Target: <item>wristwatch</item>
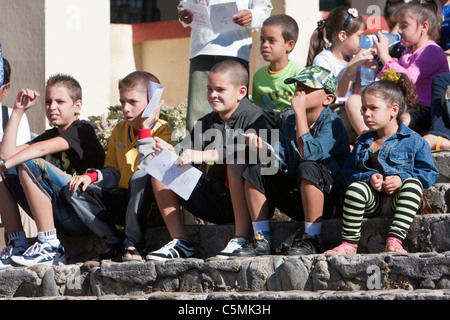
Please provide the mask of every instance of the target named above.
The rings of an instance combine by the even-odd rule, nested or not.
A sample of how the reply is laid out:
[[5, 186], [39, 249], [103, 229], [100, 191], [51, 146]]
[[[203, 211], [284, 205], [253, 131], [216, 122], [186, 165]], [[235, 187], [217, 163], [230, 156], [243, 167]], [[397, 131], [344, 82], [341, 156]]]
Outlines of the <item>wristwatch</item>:
[[8, 170], [6, 167], [5, 162], [4, 160], [0, 158], [0, 173], [2, 173]]

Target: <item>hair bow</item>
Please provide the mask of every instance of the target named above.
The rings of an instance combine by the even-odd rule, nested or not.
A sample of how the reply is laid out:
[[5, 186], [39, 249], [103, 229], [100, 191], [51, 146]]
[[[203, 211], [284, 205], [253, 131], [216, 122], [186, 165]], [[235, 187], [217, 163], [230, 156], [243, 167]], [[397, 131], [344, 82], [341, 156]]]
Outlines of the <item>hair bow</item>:
[[401, 73], [397, 73], [393, 68], [389, 68], [384, 74], [381, 78], [381, 79], [393, 82], [397, 84], [401, 76]]

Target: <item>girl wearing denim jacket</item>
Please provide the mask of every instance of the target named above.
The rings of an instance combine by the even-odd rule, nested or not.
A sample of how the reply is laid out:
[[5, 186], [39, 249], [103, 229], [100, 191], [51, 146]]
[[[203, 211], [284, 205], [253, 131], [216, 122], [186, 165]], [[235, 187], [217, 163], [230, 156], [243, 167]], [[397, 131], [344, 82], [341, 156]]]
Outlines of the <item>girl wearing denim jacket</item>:
[[387, 76], [390, 80], [381, 80], [371, 84], [363, 91], [361, 112], [365, 123], [370, 130], [360, 136], [351, 154], [344, 165], [343, 173], [347, 180], [348, 187], [345, 196], [343, 214], [342, 244], [326, 252], [339, 254], [356, 253], [361, 233], [361, 224], [364, 217], [373, 217], [381, 212], [383, 196], [392, 196], [391, 209], [394, 215], [386, 243], [385, 252], [407, 253], [401, 243], [406, 237], [415, 215], [421, 207], [423, 190], [433, 186], [439, 174], [432, 157], [429, 145], [421, 136], [405, 126], [399, 119], [409, 105], [417, 105], [417, 95], [412, 84], [405, 74], [395, 73], [392, 69]]

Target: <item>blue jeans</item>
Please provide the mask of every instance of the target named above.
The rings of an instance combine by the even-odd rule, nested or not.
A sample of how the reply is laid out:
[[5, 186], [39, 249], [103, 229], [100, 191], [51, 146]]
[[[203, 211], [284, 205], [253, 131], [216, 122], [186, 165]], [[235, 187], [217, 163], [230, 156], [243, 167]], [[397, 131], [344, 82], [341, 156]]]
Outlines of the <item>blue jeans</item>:
[[431, 114], [431, 121], [430, 128], [427, 134], [432, 134], [438, 136], [442, 136], [450, 140], [450, 109], [449, 104], [446, 100], [443, 104], [442, 101], [442, 97], [445, 93], [448, 87], [450, 87], [450, 73], [440, 73], [433, 78], [432, 85], [432, 101], [430, 110]]
[[[39, 188], [49, 199], [52, 203], [54, 220], [57, 227], [61, 228], [66, 232], [70, 234], [76, 234], [85, 233], [89, 230], [82, 222], [75, 213], [73, 209], [66, 200], [64, 194], [61, 190], [66, 186], [71, 177], [63, 171], [41, 158], [37, 158], [25, 162], [20, 165]], [[13, 167], [3, 174], [5, 184], [10, 191], [11, 195], [27, 214], [33, 217], [25, 194], [19, 179], [17, 167]]]

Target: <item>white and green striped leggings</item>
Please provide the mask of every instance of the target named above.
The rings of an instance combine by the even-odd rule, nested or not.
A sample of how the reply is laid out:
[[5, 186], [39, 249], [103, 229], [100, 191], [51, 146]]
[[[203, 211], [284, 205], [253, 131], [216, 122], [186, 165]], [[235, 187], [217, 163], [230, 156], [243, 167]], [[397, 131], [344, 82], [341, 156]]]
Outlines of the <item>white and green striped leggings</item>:
[[[346, 191], [343, 210], [343, 225], [342, 236], [344, 241], [355, 244], [359, 242], [361, 234], [361, 225], [364, 217], [371, 217], [375, 216], [381, 212], [382, 204], [382, 198], [380, 193], [376, 191], [367, 183], [359, 181], [351, 184]], [[404, 181], [402, 185], [394, 196], [391, 203], [391, 208], [394, 214], [394, 218], [389, 231], [389, 237], [394, 237], [403, 240], [405, 239], [415, 216], [421, 207], [423, 188], [421, 182], [414, 178], [409, 178]]]

